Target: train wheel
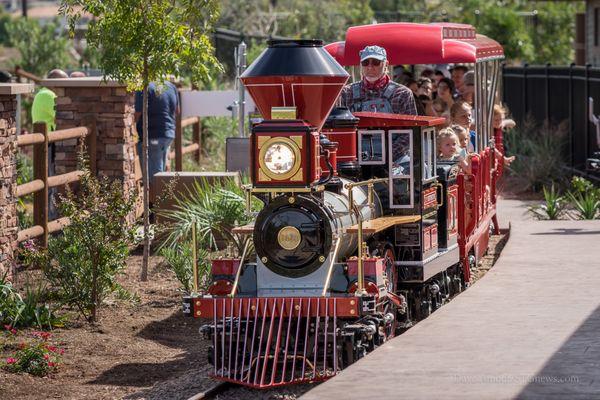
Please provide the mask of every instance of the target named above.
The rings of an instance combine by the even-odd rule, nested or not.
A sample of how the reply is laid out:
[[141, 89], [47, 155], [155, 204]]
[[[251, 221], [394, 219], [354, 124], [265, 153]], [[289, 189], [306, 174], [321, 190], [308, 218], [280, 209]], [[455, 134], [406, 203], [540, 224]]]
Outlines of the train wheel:
[[[381, 242], [376, 249], [376, 255], [384, 259], [384, 265], [386, 277], [385, 278], [387, 282], [386, 285], [387, 291], [395, 294], [397, 290], [397, 276], [396, 269], [394, 264], [395, 258], [394, 250], [392, 244], [388, 242]], [[398, 313], [394, 304], [390, 301], [388, 301], [382, 310], [384, 314], [391, 313], [394, 317], [393, 321], [386, 329], [386, 337], [389, 339], [395, 336], [397, 332], [398, 322]]]

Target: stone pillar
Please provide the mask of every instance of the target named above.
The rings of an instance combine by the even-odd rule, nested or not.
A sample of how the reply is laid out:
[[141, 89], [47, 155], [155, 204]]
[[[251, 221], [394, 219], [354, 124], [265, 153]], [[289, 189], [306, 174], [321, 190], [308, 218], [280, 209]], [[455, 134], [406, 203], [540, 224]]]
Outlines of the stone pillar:
[[[91, 121], [95, 121], [96, 127], [96, 162], [98, 175], [119, 179], [123, 184], [123, 189], [127, 191], [136, 187], [134, 146], [136, 142], [134, 123], [134, 94], [127, 91], [123, 84], [113, 81], [104, 82], [99, 78], [83, 78], [49, 79], [42, 81], [41, 85], [47, 87], [56, 93], [56, 130], [89, 125]], [[55, 174], [61, 174], [75, 170], [77, 166], [77, 157], [76, 140], [58, 142], [55, 149], [56, 153]]]
[[16, 120], [17, 103], [16, 98], [17, 94], [32, 93], [34, 88], [34, 84], [0, 84], [0, 276], [3, 276], [6, 272], [11, 273], [17, 244], [18, 225], [16, 204], [17, 176], [16, 162], [17, 158], [17, 143]]

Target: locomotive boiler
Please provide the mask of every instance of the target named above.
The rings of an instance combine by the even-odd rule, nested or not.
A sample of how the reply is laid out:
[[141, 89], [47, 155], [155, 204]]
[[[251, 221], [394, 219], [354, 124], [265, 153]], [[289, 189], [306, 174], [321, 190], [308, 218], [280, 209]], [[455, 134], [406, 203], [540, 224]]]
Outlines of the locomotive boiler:
[[[478, 256], [487, 242], [488, 227], [492, 202], [477, 193], [496, 193], [489, 190], [494, 153], [487, 151], [473, 158], [473, 175], [465, 177], [453, 163], [436, 163], [435, 128], [445, 122], [443, 118], [359, 112], [354, 114], [333, 105], [350, 76], [317, 40], [271, 40], [268, 47], [240, 78], [265, 120], [253, 127], [250, 142], [250, 185], [245, 186], [248, 208], [253, 197], [264, 204], [251, 224], [234, 228], [234, 232], [245, 237], [243, 249], [237, 257], [213, 259], [209, 294], [184, 297], [184, 314], [210, 321], [200, 330], [211, 343], [209, 356], [215, 378], [257, 388], [327, 379], [428, 314], [468, 284], [469, 265], [462, 253], [475, 247]], [[471, 39], [472, 27], [452, 25], [457, 38]], [[441, 44], [446, 27], [433, 24], [426, 29], [438, 32], [430, 36]], [[469, 236], [468, 231], [481, 231], [480, 237]]]

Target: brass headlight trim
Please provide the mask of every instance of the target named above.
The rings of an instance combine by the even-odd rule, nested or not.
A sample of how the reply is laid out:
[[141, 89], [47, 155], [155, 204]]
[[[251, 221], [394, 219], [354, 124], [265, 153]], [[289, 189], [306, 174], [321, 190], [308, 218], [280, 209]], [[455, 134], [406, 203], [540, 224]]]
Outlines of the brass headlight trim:
[[[260, 171], [265, 175], [274, 180], [287, 180], [294, 176], [300, 168], [302, 163], [300, 149], [297, 142], [287, 137], [272, 137], [260, 145], [259, 160]], [[289, 171], [283, 174], [278, 174], [271, 171], [266, 165], [264, 158], [267, 151], [271, 146], [278, 143], [283, 144], [290, 148], [294, 154], [294, 165]]]

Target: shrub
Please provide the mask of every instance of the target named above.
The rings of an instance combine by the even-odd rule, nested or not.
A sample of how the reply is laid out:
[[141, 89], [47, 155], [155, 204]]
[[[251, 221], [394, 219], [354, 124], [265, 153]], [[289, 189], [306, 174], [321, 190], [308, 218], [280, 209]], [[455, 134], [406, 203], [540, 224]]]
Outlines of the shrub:
[[41, 329], [52, 329], [58, 326], [62, 326], [64, 322], [64, 317], [57, 316], [48, 304], [43, 301], [46, 294], [46, 287], [41, 283], [35, 286], [29, 283], [25, 285], [23, 297], [17, 291], [7, 279], [5, 274], [0, 280], [0, 324], [7, 325], [13, 327], [30, 327], [35, 326]]
[[45, 275], [52, 286], [58, 289], [59, 298], [66, 304], [75, 308], [90, 322], [96, 321], [98, 308], [107, 296], [116, 292], [122, 294], [125, 290], [116, 282], [116, 277], [123, 271], [129, 252], [129, 245], [133, 243], [133, 227], [125, 221], [133, 210], [135, 199], [134, 193], [124, 193], [118, 181], [109, 182], [107, 178], [99, 180], [92, 176], [88, 171], [84, 171], [77, 196], [68, 189], [65, 196], [61, 196], [58, 202], [58, 207], [62, 215], [70, 219], [70, 225], [64, 228], [61, 235], [51, 238], [47, 250], [30, 251], [28, 260], [42, 266]]
[[567, 194], [568, 197], [575, 211], [576, 215], [579, 219], [594, 219], [600, 210], [600, 189], [595, 187], [591, 182], [581, 177], [574, 177], [571, 182], [571, 189]]
[[245, 198], [241, 190], [232, 180], [228, 180], [223, 184], [210, 184], [205, 180], [200, 182], [196, 181], [191, 187], [187, 187], [187, 192], [180, 197], [175, 198], [175, 209], [160, 211], [159, 215], [169, 222], [165, 226], [161, 247], [176, 247], [180, 242], [188, 240], [191, 236], [192, 225], [196, 224], [198, 239], [198, 246], [202, 248], [215, 249], [222, 247], [221, 241], [225, 240], [236, 245], [240, 253], [243, 245], [240, 238], [235, 235], [230, 231], [237, 225], [247, 223], [251, 218], [245, 214]]
[[563, 153], [567, 129], [565, 123], [557, 126], [546, 124], [542, 126], [537, 126], [530, 121], [526, 121], [523, 127], [509, 131], [505, 136], [507, 154], [516, 156], [515, 161], [510, 165], [509, 170], [517, 179], [525, 190], [539, 191], [544, 187], [552, 184], [564, 178], [565, 157]]
[[24, 372], [37, 376], [45, 376], [52, 372], [56, 371], [61, 360], [64, 350], [51, 345], [47, 342], [51, 335], [46, 332], [33, 332], [32, 335], [35, 339], [33, 343], [21, 343], [20, 348], [13, 356], [9, 357], [3, 362], [2, 367], [9, 372], [18, 373]]
[[[174, 247], [166, 247], [162, 249], [160, 254], [165, 258], [165, 262], [174, 273], [181, 286], [181, 289], [187, 294], [193, 293], [193, 266], [192, 247], [191, 242], [178, 242]], [[199, 287], [200, 291], [205, 291], [208, 280], [211, 264], [209, 258], [209, 254], [205, 249], [199, 248], [197, 252], [198, 267]]]
[[531, 207], [530, 210], [536, 218], [540, 219], [557, 220], [564, 214], [566, 206], [565, 198], [556, 190], [553, 183], [549, 191], [545, 186], [543, 189], [545, 203], [538, 206]]

